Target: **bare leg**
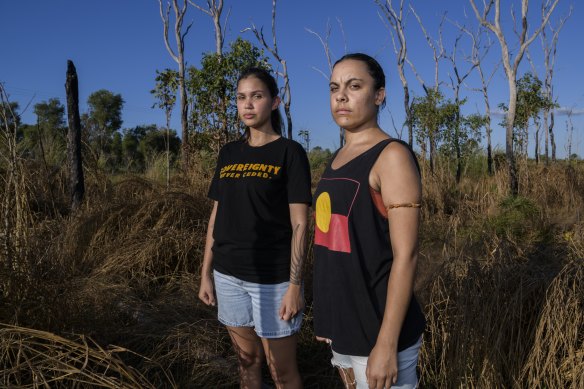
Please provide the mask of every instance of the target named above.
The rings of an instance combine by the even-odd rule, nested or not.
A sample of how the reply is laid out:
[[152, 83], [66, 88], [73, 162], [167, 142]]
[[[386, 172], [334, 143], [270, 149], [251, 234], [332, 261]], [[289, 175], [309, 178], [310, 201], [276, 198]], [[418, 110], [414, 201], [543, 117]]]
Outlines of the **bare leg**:
[[230, 336], [239, 361], [240, 383], [242, 389], [257, 389], [261, 388], [261, 367], [263, 359], [263, 352], [260, 339], [257, 335], [252, 327], [234, 327], [226, 326]]
[[302, 388], [302, 382], [299, 374], [296, 357], [296, 352], [297, 338], [295, 334], [287, 337], [275, 339], [270, 339], [262, 338], [262, 342], [270, 371], [275, 384], [278, 389], [297, 389]]
[[344, 369], [345, 368], [338, 367], [338, 371], [346, 389], [356, 389], [356, 382], [353, 370], [352, 368], [348, 368]]

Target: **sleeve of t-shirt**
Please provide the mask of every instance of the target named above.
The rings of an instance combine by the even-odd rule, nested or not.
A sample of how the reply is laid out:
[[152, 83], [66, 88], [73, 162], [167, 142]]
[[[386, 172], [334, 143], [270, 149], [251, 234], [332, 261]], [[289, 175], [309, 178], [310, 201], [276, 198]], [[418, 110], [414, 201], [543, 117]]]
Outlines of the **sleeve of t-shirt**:
[[221, 168], [223, 165], [223, 159], [224, 149], [222, 148], [219, 153], [218, 157], [215, 171], [214, 176], [211, 182], [207, 196], [211, 199], [217, 201], [219, 200], [219, 177]]
[[288, 157], [286, 162], [287, 164], [287, 183], [288, 203], [305, 203], [310, 205], [312, 203], [311, 186], [311, 177], [308, 159], [304, 148], [299, 144], [295, 142], [289, 149]]

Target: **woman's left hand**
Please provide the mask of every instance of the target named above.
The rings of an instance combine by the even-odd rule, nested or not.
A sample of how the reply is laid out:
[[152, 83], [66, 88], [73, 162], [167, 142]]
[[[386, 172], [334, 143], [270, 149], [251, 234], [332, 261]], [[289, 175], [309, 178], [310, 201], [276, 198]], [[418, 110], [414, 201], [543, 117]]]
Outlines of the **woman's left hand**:
[[282, 300], [281, 305], [279, 311], [279, 315], [280, 319], [288, 321], [295, 317], [298, 313], [302, 311], [304, 307], [304, 303], [301, 285], [298, 285], [290, 283], [288, 288]]
[[370, 389], [388, 389], [397, 382], [398, 367], [397, 360], [397, 350], [390, 350], [389, 348], [378, 345], [376, 345], [369, 356], [366, 371], [367, 381]]

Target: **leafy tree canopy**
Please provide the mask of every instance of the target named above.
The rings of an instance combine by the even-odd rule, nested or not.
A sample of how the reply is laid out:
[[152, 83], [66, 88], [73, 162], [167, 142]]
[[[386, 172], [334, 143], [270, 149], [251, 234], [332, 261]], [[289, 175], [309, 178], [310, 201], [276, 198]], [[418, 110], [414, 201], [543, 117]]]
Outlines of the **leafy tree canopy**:
[[248, 41], [239, 38], [230, 44], [230, 49], [220, 56], [215, 53], [207, 53], [203, 55], [200, 68], [192, 67], [188, 69], [189, 76], [188, 85], [189, 98], [192, 104], [191, 113], [191, 122], [194, 129], [199, 132], [227, 132], [232, 136], [236, 136], [243, 130], [237, 118], [237, 112], [235, 100], [236, 84], [240, 73], [245, 69], [254, 66], [270, 70], [270, 66], [263, 52]]

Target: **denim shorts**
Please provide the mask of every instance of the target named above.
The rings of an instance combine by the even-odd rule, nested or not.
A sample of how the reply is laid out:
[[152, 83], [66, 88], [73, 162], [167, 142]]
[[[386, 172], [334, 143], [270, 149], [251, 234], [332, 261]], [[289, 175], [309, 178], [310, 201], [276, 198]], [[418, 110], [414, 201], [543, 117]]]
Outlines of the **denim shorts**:
[[[422, 343], [422, 336], [416, 343], [408, 348], [398, 353], [398, 369], [397, 382], [390, 389], [417, 389], [418, 379], [416, 370], [417, 366], [419, 350]], [[333, 351], [333, 357], [331, 362], [333, 366], [345, 369], [352, 368], [355, 376], [356, 389], [369, 389], [366, 377], [366, 370], [368, 357], [353, 356], [340, 354]]]
[[243, 281], [235, 277], [214, 271], [214, 278], [218, 309], [218, 319], [223, 325], [234, 327], [253, 327], [258, 336], [264, 338], [280, 338], [292, 335], [300, 330], [303, 313], [300, 312], [288, 322], [279, 318], [279, 311], [282, 300], [288, 288], [289, 282], [285, 282], [277, 284], [260, 284]]

